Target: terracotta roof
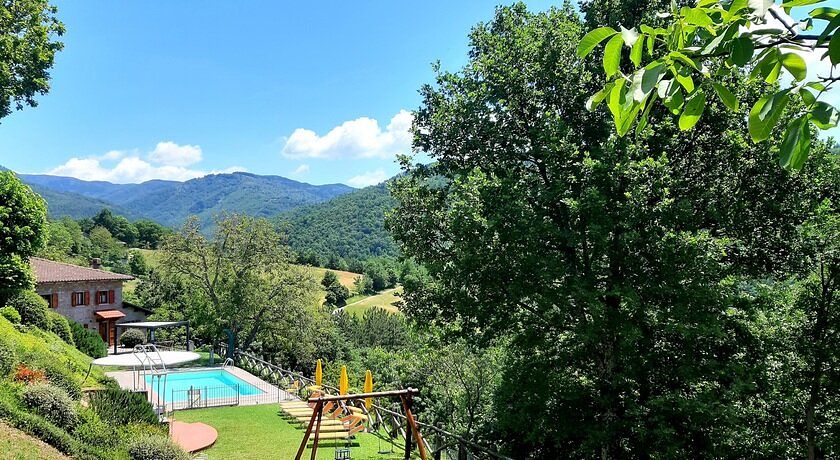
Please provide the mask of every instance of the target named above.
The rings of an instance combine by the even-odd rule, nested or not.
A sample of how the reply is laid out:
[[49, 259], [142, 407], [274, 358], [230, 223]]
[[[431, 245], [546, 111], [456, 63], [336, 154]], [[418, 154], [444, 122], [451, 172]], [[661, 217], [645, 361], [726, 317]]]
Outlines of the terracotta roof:
[[126, 315], [118, 310], [112, 309], [107, 310], [103, 310], [94, 312], [95, 316], [101, 319], [117, 319], [125, 317]]
[[58, 262], [40, 258], [32, 257], [30, 261], [37, 283], [84, 281], [115, 280], [130, 280], [135, 279], [131, 276], [66, 263]]

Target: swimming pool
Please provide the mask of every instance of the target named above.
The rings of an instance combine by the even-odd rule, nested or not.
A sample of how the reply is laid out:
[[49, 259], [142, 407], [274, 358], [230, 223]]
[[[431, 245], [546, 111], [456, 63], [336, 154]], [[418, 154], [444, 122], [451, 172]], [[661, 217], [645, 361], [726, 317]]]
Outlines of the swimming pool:
[[253, 385], [226, 371], [220, 370], [208, 370], [177, 372], [169, 373], [160, 385], [151, 375], [145, 378], [147, 387], [155, 391], [165, 392], [166, 402], [173, 403], [192, 401], [206, 401], [210, 399], [235, 399], [242, 396], [260, 395], [264, 392]]

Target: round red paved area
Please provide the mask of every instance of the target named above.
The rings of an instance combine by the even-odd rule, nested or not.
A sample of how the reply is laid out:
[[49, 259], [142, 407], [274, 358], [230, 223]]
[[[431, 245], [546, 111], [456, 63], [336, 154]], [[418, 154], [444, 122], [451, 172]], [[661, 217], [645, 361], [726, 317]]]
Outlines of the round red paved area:
[[194, 423], [188, 423], [176, 421], [170, 422], [170, 436], [174, 441], [188, 452], [195, 452], [206, 448], [210, 446], [216, 441], [218, 434], [216, 429], [206, 424], [198, 422]]

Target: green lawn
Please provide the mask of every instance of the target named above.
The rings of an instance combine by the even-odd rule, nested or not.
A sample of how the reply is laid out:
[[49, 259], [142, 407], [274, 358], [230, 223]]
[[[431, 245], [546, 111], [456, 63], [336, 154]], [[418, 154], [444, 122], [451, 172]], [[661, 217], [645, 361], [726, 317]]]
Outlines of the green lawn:
[[375, 307], [382, 308], [391, 313], [399, 313], [399, 309], [392, 304], [400, 300], [398, 294], [402, 292], [401, 286], [394, 289], [383, 291], [380, 293], [367, 297], [355, 302], [348, 302], [348, 305], [343, 309], [348, 313], [360, 316], [368, 309]]
[[68, 460], [70, 459], [59, 452], [59, 451], [43, 442], [3, 423], [0, 423], [0, 459], [5, 460]]
[[[278, 406], [273, 404], [217, 408], [177, 411], [174, 419], [185, 422], [202, 422], [212, 426], [218, 431], [219, 436], [214, 446], [205, 451], [210, 460], [224, 459], [239, 460], [293, 459], [306, 430], [290, 423], [278, 415]], [[350, 446], [352, 460], [375, 459], [403, 459], [400, 448], [402, 444], [394, 446], [394, 454], [379, 455], [379, 441], [374, 434], [360, 433]], [[319, 444], [317, 459], [334, 459], [336, 443]], [[386, 441], [382, 441], [382, 449], [387, 451], [391, 449]], [[309, 459], [312, 450], [307, 449], [304, 458]], [[345, 441], [339, 441], [337, 445], [343, 447]]]

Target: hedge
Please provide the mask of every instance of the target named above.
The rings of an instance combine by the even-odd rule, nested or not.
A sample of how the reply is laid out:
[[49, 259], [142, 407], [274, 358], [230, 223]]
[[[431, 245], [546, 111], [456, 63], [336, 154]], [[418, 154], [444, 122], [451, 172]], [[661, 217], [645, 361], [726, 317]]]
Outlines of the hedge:
[[10, 306], [7, 306], [0, 308], [0, 316], [3, 316], [13, 324], [19, 324], [21, 321], [21, 316], [16, 309]]
[[137, 329], [128, 329], [119, 337], [120, 344], [127, 348], [133, 348], [138, 345], [145, 343], [146, 338], [144, 333]]
[[74, 338], [68, 320], [63, 316], [53, 311], [48, 311], [47, 316], [49, 323], [49, 330], [57, 335], [68, 344], [75, 346]]
[[95, 331], [90, 329], [86, 329], [80, 324], [74, 321], [69, 321], [69, 325], [71, 330], [76, 348], [83, 353], [93, 358], [100, 358], [107, 355], [107, 346], [99, 334]]
[[23, 290], [18, 292], [9, 299], [7, 303], [14, 308], [21, 315], [21, 324], [39, 327], [43, 330], [49, 330], [50, 325], [47, 316], [49, 308], [45, 300], [38, 295], [35, 291], [27, 290]]
[[105, 421], [119, 425], [124, 425], [137, 422], [155, 425], [159, 423], [158, 417], [153, 408], [142, 393], [136, 393], [118, 388], [110, 388], [94, 392], [90, 395], [89, 406]]

